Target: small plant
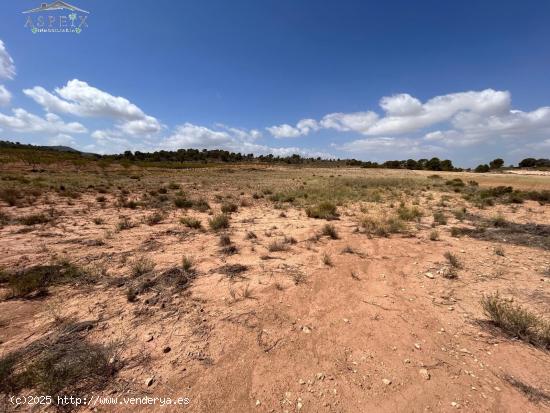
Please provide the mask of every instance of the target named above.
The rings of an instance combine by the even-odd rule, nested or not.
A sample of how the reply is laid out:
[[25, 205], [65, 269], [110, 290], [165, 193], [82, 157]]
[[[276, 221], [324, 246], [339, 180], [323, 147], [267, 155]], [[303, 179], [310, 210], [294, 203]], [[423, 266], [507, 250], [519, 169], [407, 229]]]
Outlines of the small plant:
[[457, 220], [462, 222], [465, 218], [467, 210], [463, 207], [464, 208], [458, 208], [453, 210], [453, 214], [454, 216]]
[[121, 216], [117, 225], [117, 229], [118, 231], [127, 230], [132, 228], [136, 225], [127, 217], [125, 216]]
[[393, 216], [381, 218], [371, 217], [368, 216], [363, 218], [360, 224], [365, 230], [367, 233], [386, 237], [393, 233], [399, 233], [405, 229], [404, 223], [397, 217]]
[[499, 245], [500, 246], [495, 247], [495, 249], [494, 250], [496, 255], [501, 256], [505, 256], [505, 252], [503, 247]]
[[134, 277], [138, 277], [151, 272], [155, 268], [155, 263], [151, 260], [145, 257], [141, 257], [135, 261], [131, 266], [131, 275]]
[[515, 305], [508, 301], [501, 298], [498, 293], [484, 296], [481, 301], [482, 308], [487, 316], [499, 327], [512, 336], [517, 337], [532, 344], [540, 346], [544, 348], [550, 348], [550, 321], [534, 314], [519, 305]]
[[253, 232], [252, 231], [248, 231], [246, 235], [246, 239], [252, 240], [253, 239], [257, 239], [257, 235]]
[[222, 203], [221, 209], [222, 213], [227, 214], [237, 212], [238, 208], [238, 205], [234, 203], [224, 203], [223, 205]]
[[18, 206], [19, 202], [22, 197], [22, 196], [21, 192], [14, 188], [6, 188], [1, 190], [0, 191], [0, 199], [5, 202], [10, 206]]
[[447, 219], [444, 213], [440, 211], [437, 211], [433, 213], [434, 226], [435, 225], [446, 225], [447, 223]]
[[169, 189], [171, 190], [175, 190], [180, 189], [180, 185], [176, 183], [172, 182], [170, 182], [168, 186]]
[[181, 223], [189, 228], [196, 229], [200, 229], [202, 228], [202, 224], [200, 220], [194, 218], [188, 217], [183, 217], [179, 219]]
[[457, 256], [452, 253], [448, 251], [444, 253], [444, 257], [445, 257], [452, 268], [461, 268], [462, 266], [460, 261]]
[[333, 202], [325, 201], [320, 203], [315, 206], [307, 207], [306, 212], [307, 216], [311, 218], [333, 220], [338, 218], [337, 209], [336, 205]]
[[438, 230], [437, 232], [435, 229], [430, 232], [429, 239], [432, 241], [438, 241], [440, 239]]
[[164, 219], [164, 215], [163, 214], [159, 212], [156, 212], [150, 215], [145, 218], [145, 222], [150, 226], [153, 226], [159, 224]]
[[324, 265], [331, 267], [333, 266], [332, 258], [326, 253], [324, 253], [322, 257], [322, 261]]
[[194, 263], [192, 258], [188, 256], [183, 256], [182, 261], [182, 268], [184, 272], [189, 273], [193, 272]]
[[348, 245], [342, 249], [342, 253], [353, 254], [355, 254], [355, 250], [349, 245]]
[[501, 213], [498, 214], [494, 216], [490, 219], [490, 223], [495, 227], [503, 227], [507, 225], [507, 222], [505, 218]]
[[128, 289], [126, 295], [127, 301], [131, 303], [135, 302], [137, 300], [138, 292], [135, 288], [131, 287], [129, 288]]
[[322, 229], [321, 232], [322, 235], [327, 236], [334, 240], [339, 238], [338, 232], [334, 226], [330, 224], [325, 224]]
[[99, 225], [101, 225], [105, 223], [104, 219], [100, 217], [97, 217], [93, 219], [94, 224]]
[[209, 210], [210, 209], [210, 205], [209, 204], [204, 198], [200, 198], [200, 199], [194, 201], [193, 204], [193, 209], [194, 209], [200, 212], [205, 212]]
[[48, 223], [52, 219], [44, 214], [40, 213], [41, 214], [33, 214], [24, 216], [20, 218], [19, 217], [19, 222], [24, 225], [29, 226]]
[[232, 244], [232, 242], [228, 234], [221, 234], [220, 236], [219, 245], [222, 246], [227, 246]]
[[462, 234], [462, 232], [460, 228], [456, 227], [452, 227], [450, 231], [451, 236], [457, 238]]
[[193, 206], [193, 202], [190, 200], [184, 197], [176, 197], [174, 200], [174, 205], [178, 208], [183, 209], [187, 209], [192, 207]]
[[101, 195], [97, 197], [96, 196], [96, 201], [99, 203], [105, 203], [107, 199], [105, 196]]
[[229, 228], [229, 219], [227, 215], [225, 214], [219, 214], [208, 220], [209, 224], [209, 225], [212, 230], [217, 231]]
[[269, 252], [274, 252], [287, 251], [289, 248], [288, 244], [284, 239], [282, 240], [275, 240], [270, 243], [268, 247]]
[[422, 212], [416, 207], [409, 208], [403, 205], [402, 205], [398, 208], [397, 212], [400, 219], [406, 221], [410, 221], [419, 220], [422, 216]]

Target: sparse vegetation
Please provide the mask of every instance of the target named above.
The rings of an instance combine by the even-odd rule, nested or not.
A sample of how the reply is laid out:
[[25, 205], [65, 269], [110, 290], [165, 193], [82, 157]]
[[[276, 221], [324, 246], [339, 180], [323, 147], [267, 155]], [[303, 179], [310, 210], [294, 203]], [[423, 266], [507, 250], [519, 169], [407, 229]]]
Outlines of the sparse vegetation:
[[512, 336], [517, 337], [532, 344], [546, 348], [550, 348], [550, 321], [536, 315], [522, 307], [500, 297], [498, 293], [487, 295], [482, 298], [481, 304], [486, 315], [499, 327], [504, 331]]
[[212, 230], [217, 231], [229, 228], [229, 219], [227, 215], [223, 214], [219, 214], [208, 220], [209, 224], [209, 225]]
[[334, 225], [329, 224], [325, 224], [322, 228], [321, 233], [323, 236], [327, 236], [332, 239], [337, 240], [335, 239], [340, 239], [337, 231]]
[[190, 217], [186, 217], [186, 216], [179, 219], [181, 223], [189, 228], [196, 229], [200, 229], [202, 228], [202, 224], [200, 220]]
[[436, 230], [432, 230], [430, 233], [429, 238], [431, 241], [438, 241], [440, 239], [439, 234], [440, 233]]
[[132, 277], [139, 277], [154, 270], [155, 264], [150, 258], [142, 257], [133, 262], [131, 266], [131, 273]]
[[331, 220], [337, 219], [338, 215], [337, 213], [337, 209], [336, 205], [330, 202], [326, 201], [313, 206], [306, 208], [306, 212], [307, 216], [311, 218]]
[[462, 268], [462, 265], [460, 261], [456, 255], [451, 252], [448, 251], [444, 253], [444, 256], [448, 262], [451, 267], [456, 269], [461, 268]]
[[333, 262], [331, 257], [329, 254], [325, 253], [323, 253], [322, 260], [323, 264], [327, 266], [332, 267], [333, 266]]

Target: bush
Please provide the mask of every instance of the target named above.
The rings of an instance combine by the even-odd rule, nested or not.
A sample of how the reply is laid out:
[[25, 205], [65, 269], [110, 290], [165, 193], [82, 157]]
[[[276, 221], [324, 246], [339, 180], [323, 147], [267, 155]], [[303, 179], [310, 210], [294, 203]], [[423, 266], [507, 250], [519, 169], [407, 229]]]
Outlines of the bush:
[[229, 228], [229, 219], [227, 215], [223, 214], [219, 214], [208, 220], [210, 228], [215, 231], [220, 231], [218, 230]]
[[307, 216], [311, 218], [331, 220], [337, 219], [338, 215], [337, 212], [337, 208], [335, 204], [329, 201], [325, 201], [320, 203], [315, 206], [307, 207], [306, 212]]
[[512, 336], [517, 337], [532, 344], [541, 346], [545, 348], [550, 348], [550, 322], [534, 314], [518, 305], [513, 304], [500, 298], [498, 293], [494, 293], [496, 294], [484, 296], [481, 301], [484, 312], [496, 325]]
[[36, 293], [39, 295], [46, 293], [49, 286], [54, 285], [59, 285], [72, 282], [87, 276], [86, 272], [80, 268], [72, 264], [63, 261], [62, 263], [42, 266], [36, 266], [8, 275], [8, 285], [11, 291], [11, 297], [26, 297]]
[[6, 188], [1, 190], [0, 191], [0, 199], [7, 203], [10, 206], [16, 206], [19, 204], [19, 200], [23, 197], [20, 191], [14, 188]]
[[360, 224], [367, 232], [378, 236], [382, 236], [386, 237], [393, 233], [398, 233], [404, 230], [404, 226], [403, 222], [397, 217], [373, 218], [375, 217], [364, 217]]
[[451, 267], [456, 268], [461, 268], [462, 266], [459, 259], [452, 253], [448, 251], [446, 252], [445, 252], [444, 256], [447, 260]]
[[422, 215], [421, 211], [416, 207], [409, 208], [403, 205], [401, 205], [398, 209], [397, 211], [399, 218], [405, 221], [409, 221], [418, 220]]
[[160, 212], [156, 212], [150, 215], [145, 218], [145, 222], [149, 225], [151, 226], [161, 223], [164, 218], [163, 214], [160, 213]]
[[222, 213], [227, 214], [237, 212], [238, 208], [237, 204], [233, 203], [224, 203], [223, 205], [222, 203], [221, 209]]
[[181, 223], [189, 228], [196, 229], [200, 229], [202, 228], [202, 224], [200, 220], [189, 217], [183, 217], [179, 219]]
[[429, 239], [432, 241], [438, 241], [439, 239], [439, 232], [436, 230], [432, 230], [430, 233]]
[[190, 200], [183, 197], [176, 197], [174, 200], [174, 205], [178, 208], [187, 209], [192, 207], [193, 206], [193, 202]]
[[210, 208], [210, 206], [208, 202], [203, 198], [199, 198], [199, 199], [194, 201], [193, 204], [193, 209], [194, 209], [200, 212], [205, 212], [209, 210]]
[[447, 220], [443, 212], [439, 211], [437, 211], [433, 213], [434, 224], [437, 225], [445, 225], [447, 224]]
[[134, 262], [131, 267], [131, 275], [134, 277], [138, 277], [153, 271], [155, 264], [152, 260], [148, 259], [149, 258], [142, 257]]
[[48, 223], [51, 219], [51, 218], [43, 214], [33, 214], [25, 216], [19, 218], [19, 222], [24, 225], [30, 226], [40, 224]]
[[325, 224], [322, 229], [321, 232], [322, 235], [330, 237], [332, 239], [338, 239], [339, 237], [338, 233], [336, 229], [333, 225], [329, 224]]

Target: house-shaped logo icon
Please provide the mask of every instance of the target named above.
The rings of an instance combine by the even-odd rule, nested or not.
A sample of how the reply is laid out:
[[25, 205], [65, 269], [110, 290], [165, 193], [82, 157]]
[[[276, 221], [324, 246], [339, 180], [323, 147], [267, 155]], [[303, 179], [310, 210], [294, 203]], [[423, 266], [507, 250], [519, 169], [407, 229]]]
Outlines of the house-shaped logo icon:
[[22, 12], [25, 14], [32, 13], [36, 13], [48, 11], [65, 10], [69, 10], [75, 12], [79, 12], [88, 14], [89, 12], [69, 4], [63, 1], [58, 1], [51, 2], [50, 4], [46, 3], [42, 3], [40, 7], [29, 10]]

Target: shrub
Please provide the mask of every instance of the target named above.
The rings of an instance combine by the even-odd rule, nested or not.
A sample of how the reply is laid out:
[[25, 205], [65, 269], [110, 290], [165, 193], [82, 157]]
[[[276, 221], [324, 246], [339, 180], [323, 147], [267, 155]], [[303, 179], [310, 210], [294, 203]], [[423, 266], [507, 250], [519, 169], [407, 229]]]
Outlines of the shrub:
[[233, 203], [224, 203], [223, 205], [222, 203], [221, 209], [222, 213], [227, 214], [237, 212], [238, 208], [237, 204]]
[[497, 214], [490, 219], [490, 223], [495, 227], [503, 227], [507, 225], [507, 222], [505, 218], [502, 214]]
[[143, 257], [142, 257], [134, 261], [134, 262], [131, 267], [131, 275], [134, 277], [138, 277], [153, 271], [155, 264], [153, 261], [147, 258]]
[[333, 263], [331, 257], [326, 253], [324, 253], [322, 257], [323, 264], [324, 264], [331, 267], [333, 266]]
[[19, 222], [24, 225], [30, 226], [39, 224], [43, 224], [48, 222], [52, 219], [43, 214], [32, 214], [30, 215], [24, 216], [19, 218]]
[[87, 275], [85, 271], [78, 267], [68, 262], [62, 262], [52, 265], [36, 266], [8, 275], [8, 285], [11, 291], [11, 297], [26, 297], [34, 293], [42, 294], [47, 292], [47, 287], [53, 285], [59, 285], [69, 283], [81, 279]]
[[106, 198], [105, 196], [101, 195], [96, 197], [96, 201], [99, 203], [105, 203], [107, 199]]
[[181, 223], [189, 228], [196, 229], [200, 229], [202, 228], [202, 224], [200, 220], [194, 218], [188, 217], [183, 217], [179, 219]]
[[338, 239], [339, 237], [338, 233], [336, 229], [333, 225], [329, 224], [325, 224], [322, 229], [321, 232], [322, 235], [330, 237], [332, 239]]
[[402, 205], [398, 208], [397, 213], [399, 217], [399, 218], [405, 221], [409, 221], [418, 220], [422, 215], [421, 211], [416, 207], [409, 208], [403, 205]]
[[182, 261], [182, 268], [184, 272], [189, 273], [193, 272], [194, 263], [192, 258], [188, 256], [183, 256]]
[[462, 207], [464, 208], [458, 208], [453, 210], [453, 214], [456, 219], [460, 221], [463, 221], [466, 215], [466, 208]]
[[451, 267], [456, 268], [461, 268], [462, 266], [457, 256], [452, 253], [448, 251], [446, 252], [445, 252], [444, 256], [447, 260]]
[[368, 217], [364, 217], [361, 222], [361, 226], [365, 229], [367, 233], [374, 234], [374, 235], [387, 237], [388, 235], [394, 233], [398, 233], [404, 230], [404, 223], [397, 217], [391, 216], [383, 218]]
[[246, 235], [246, 239], [257, 239], [257, 235], [253, 232], [252, 231], [248, 231]]
[[331, 220], [336, 219], [338, 217], [336, 204], [328, 201], [325, 201], [320, 203], [315, 206], [307, 207], [306, 212], [307, 216], [311, 218]]
[[439, 232], [436, 230], [432, 230], [430, 233], [429, 239], [432, 241], [438, 241], [439, 239]]
[[498, 293], [494, 293], [496, 294], [484, 296], [481, 301], [484, 312], [495, 324], [509, 334], [536, 345], [546, 348], [550, 348], [550, 322], [534, 314], [518, 305], [513, 304], [500, 298]]
[[7, 203], [10, 206], [16, 206], [19, 204], [19, 200], [23, 197], [20, 191], [14, 188], [6, 188], [1, 190], [0, 191], [0, 199]]
[[445, 225], [447, 224], [447, 220], [445, 215], [444, 213], [440, 211], [437, 211], [433, 213], [434, 224], [437, 225]]
[[117, 230], [121, 231], [123, 230], [127, 230], [133, 228], [135, 225], [128, 217], [124, 216], [122, 217], [120, 217], [119, 221], [117, 224]]
[[220, 237], [219, 245], [222, 246], [227, 246], [232, 244], [231, 240], [228, 234], [221, 234]]
[[208, 202], [203, 198], [199, 198], [199, 199], [194, 201], [193, 204], [193, 209], [194, 209], [200, 212], [205, 212], [209, 210], [210, 208], [210, 206]]
[[193, 206], [193, 202], [190, 200], [186, 198], [182, 197], [176, 197], [174, 200], [174, 205], [178, 208], [187, 209], [192, 207]]
[[145, 220], [146, 223], [151, 226], [158, 224], [164, 219], [164, 215], [163, 214], [159, 212], [156, 212], [146, 217]]
[[223, 214], [219, 214], [208, 220], [211, 229], [215, 231], [220, 231], [218, 230], [229, 228], [229, 219], [227, 215]]

